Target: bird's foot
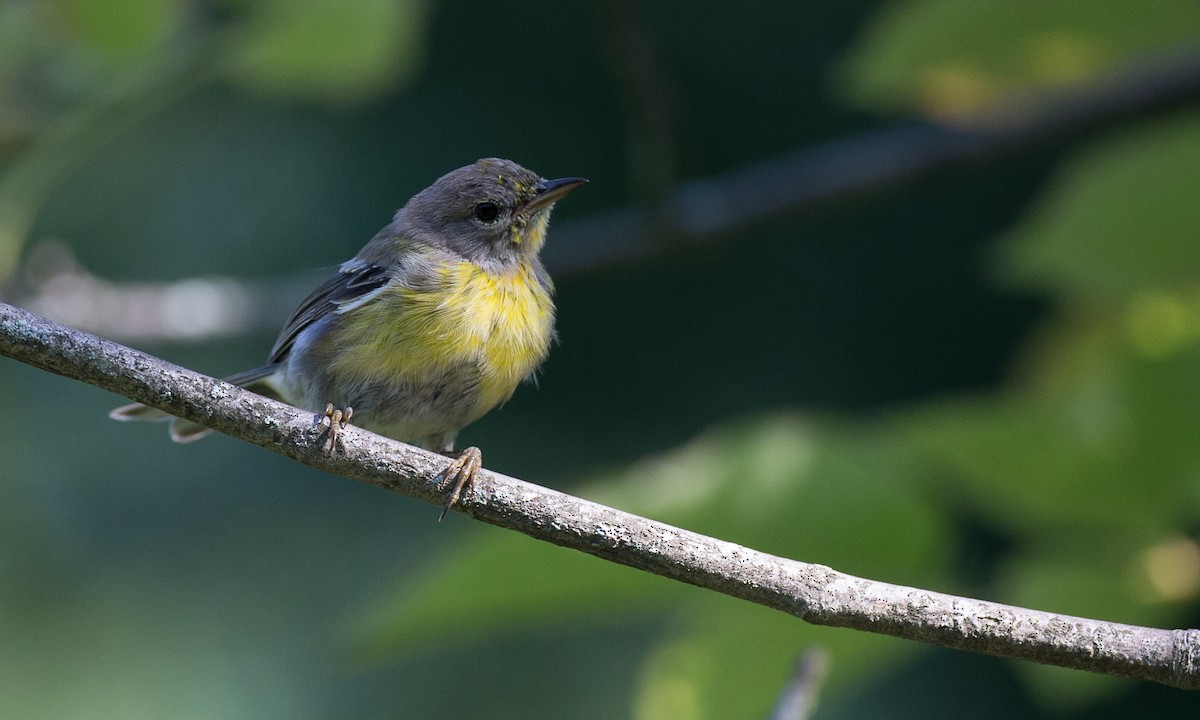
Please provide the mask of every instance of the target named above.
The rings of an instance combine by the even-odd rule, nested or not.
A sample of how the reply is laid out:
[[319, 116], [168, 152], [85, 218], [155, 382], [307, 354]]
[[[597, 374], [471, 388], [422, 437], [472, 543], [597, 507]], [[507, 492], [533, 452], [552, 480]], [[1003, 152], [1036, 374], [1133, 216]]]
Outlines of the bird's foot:
[[314, 424], [327, 428], [321, 434], [327, 438], [322, 449], [327, 453], [332, 453], [337, 447], [341, 439], [341, 431], [348, 425], [353, 413], [353, 407], [347, 406], [344, 410], [336, 408], [333, 403], [329, 403], [322, 414], [315, 415]]
[[476, 447], [468, 447], [440, 474], [441, 480], [439, 484], [439, 489], [444, 491], [449, 488], [449, 494], [447, 500], [439, 517], [439, 523], [459, 499], [464, 490], [471, 488], [482, 466], [482, 458], [481, 451]]

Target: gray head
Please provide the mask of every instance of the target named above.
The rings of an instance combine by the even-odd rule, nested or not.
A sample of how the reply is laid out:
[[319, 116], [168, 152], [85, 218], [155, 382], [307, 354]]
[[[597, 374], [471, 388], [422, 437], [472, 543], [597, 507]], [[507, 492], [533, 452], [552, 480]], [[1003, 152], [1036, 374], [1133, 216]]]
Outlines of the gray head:
[[588, 180], [575, 177], [547, 180], [509, 160], [488, 158], [450, 172], [416, 195], [397, 214], [396, 223], [404, 234], [438, 245], [475, 262], [508, 264], [535, 257], [544, 243], [549, 216], [554, 203]]

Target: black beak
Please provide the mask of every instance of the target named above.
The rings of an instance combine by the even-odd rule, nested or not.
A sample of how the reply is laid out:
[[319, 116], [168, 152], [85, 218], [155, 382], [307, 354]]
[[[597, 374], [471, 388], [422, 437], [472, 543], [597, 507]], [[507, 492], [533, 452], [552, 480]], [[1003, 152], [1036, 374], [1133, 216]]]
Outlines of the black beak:
[[548, 207], [577, 188], [589, 182], [586, 178], [568, 177], [543, 181], [537, 186], [534, 198], [527, 203], [526, 208], [531, 213], [536, 212]]

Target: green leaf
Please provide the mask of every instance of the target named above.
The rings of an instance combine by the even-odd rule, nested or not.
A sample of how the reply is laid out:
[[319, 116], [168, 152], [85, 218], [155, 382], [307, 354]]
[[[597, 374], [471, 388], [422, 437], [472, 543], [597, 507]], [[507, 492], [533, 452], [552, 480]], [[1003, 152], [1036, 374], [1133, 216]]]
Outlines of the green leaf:
[[[1167, 627], [1186, 621], [1190, 614], [1185, 607], [1164, 602], [1147, 581], [1145, 561], [1153, 547], [1133, 540], [1128, 535], [1097, 530], [1089, 536], [1078, 533], [1051, 533], [1041, 538], [1035, 549], [1016, 558], [1006, 567], [1000, 585], [1006, 589], [1006, 602], [1058, 613], [1153, 627]], [[1068, 670], [1030, 663], [1022, 663], [1017, 666], [1043, 704], [1060, 712], [1074, 710], [1128, 688], [1132, 681], [1114, 677]]]
[[948, 477], [957, 492], [968, 491], [976, 507], [999, 526], [1021, 535], [1048, 525], [1076, 524], [1145, 533], [1180, 528], [1200, 514], [1196, 488], [1200, 446], [1182, 437], [1200, 425], [1200, 388], [1194, 377], [1200, 354], [1194, 351], [1163, 363], [1126, 358], [1128, 365], [1106, 365], [1095, 357], [1086, 359], [1097, 367], [1081, 367], [1077, 385], [1037, 388], [995, 400], [955, 401], [911, 413], [899, 423], [915, 450], [926, 453], [933, 473]]
[[406, 83], [414, 77], [423, 52], [427, 17], [426, 0], [357, 0], [351, 3], [340, 0], [264, 0], [249, 6], [250, 17], [231, 50], [230, 62], [236, 78], [259, 91], [293, 97], [342, 102], [359, 100]]
[[883, 5], [838, 75], [847, 95], [864, 106], [948, 119], [962, 118], [1014, 91], [1054, 87], [1103, 74], [1124, 60], [1200, 38], [1200, 7], [1188, 0], [1096, 0], [1086, 3], [1059, 3], [1036, 0], [911, 0]]
[[[667, 455], [635, 464], [626, 472], [581, 494], [587, 497], [692, 530], [784, 556], [831, 565], [845, 571], [914, 584], [938, 576], [947, 545], [946, 528], [935, 513], [913, 494], [915, 468], [873, 431], [851, 428], [816, 429], [803, 418], [787, 415], [720, 428]], [[365, 657], [378, 657], [412, 652], [434, 642], [466, 642], [473, 638], [586, 616], [623, 616], [633, 613], [677, 612], [709, 594], [501, 530], [487, 530], [423, 578], [406, 578], [355, 618], [352, 636]], [[787, 623], [802, 625], [798, 619], [780, 616]], [[750, 612], [753, 606], [735, 603]]]
[[418, 577], [406, 577], [352, 618], [348, 630], [354, 654], [364, 662], [391, 660], [434, 647], [468, 643], [586, 616], [605, 620], [664, 606], [686, 589], [679, 584], [508, 531], [490, 528], [482, 530], [467, 545]]
[[836, 692], [840, 686], [853, 686], [872, 674], [922, 650], [920, 645], [871, 634], [809, 625], [764, 609], [748, 608], [728, 600], [714, 597], [700, 604], [678, 631], [664, 638], [646, 658], [633, 707], [636, 720], [717, 720], [765, 717], [785, 685], [800, 653], [816, 646], [828, 652], [831, 670], [821, 692]]
[[67, 30], [85, 45], [87, 49], [112, 62], [146, 61], [145, 54], [149, 51], [164, 51], [166, 43], [178, 29], [185, 14], [179, 2], [168, 0], [107, 0], [103, 2], [88, 0], [55, 0], [56, 9]]
[[[1000, 268], [1006, 277], [1025, 284], [1091, 302], [1129, 305], [1132, 321], [1156, 324], [1158, 332], [1188, 332], [1200, 336], [1200, 206], [1194, 189], [1200, 186], [1200, 114], [1188, 113], [1144, 125], [1106, 137], [1072, 160], [1057, 176], [1054, 183], [1012, 235]], [[1169, 295], [1163, 303], [1162, 292], [1183, 294], [1175, 301]]]

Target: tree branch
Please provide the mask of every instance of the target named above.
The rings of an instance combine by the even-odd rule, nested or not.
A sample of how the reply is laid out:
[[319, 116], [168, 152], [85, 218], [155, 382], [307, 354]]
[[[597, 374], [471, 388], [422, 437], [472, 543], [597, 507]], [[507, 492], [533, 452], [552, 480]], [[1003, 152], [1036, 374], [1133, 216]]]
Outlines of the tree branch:
[[[1145, 679], [1185, 689], [1200, 689], [1200, 630], [1162, 630], [1060, 615], [857, 578], [824, 566], [785, 559], [639, 517], [485, 470], [458, 510], [480, 520], [629, 566], [768, 606], [815, 624], [854, 628], [949, 647], [1097, 672]], [[436, 504], [442, 500], [435, 478], [446, 459], [351, 426], [343, 435], [342, 450], [326, 454], [314, 437], [314, 414], [290, 407], [109, 341], [49, 321], [0, 302], [0, 353], [45, 370], [80, 380], [211, 427], [225, 434], [272, 450], [310, 466]]]

